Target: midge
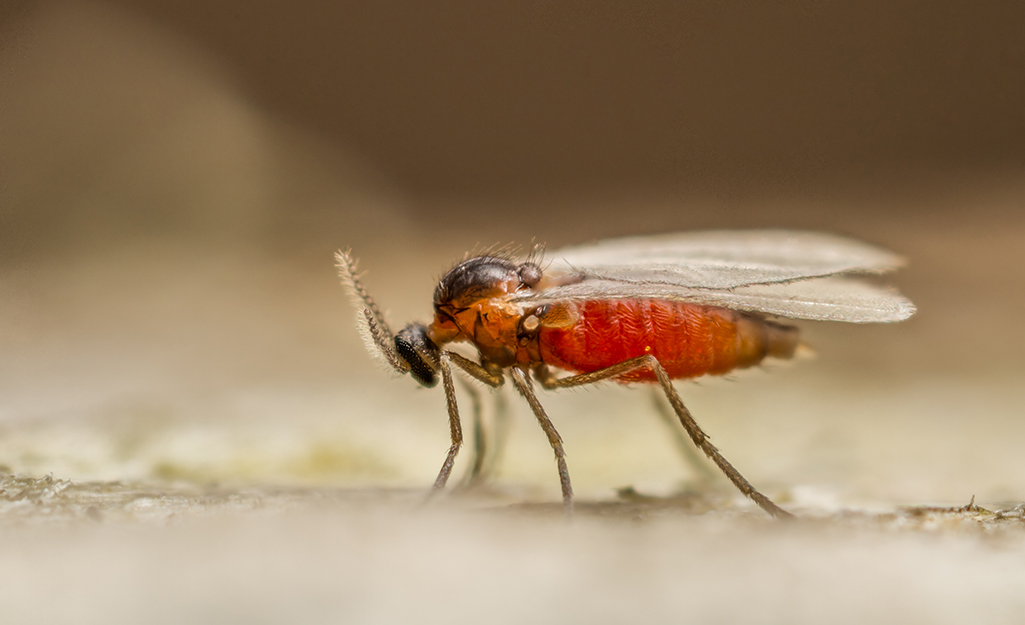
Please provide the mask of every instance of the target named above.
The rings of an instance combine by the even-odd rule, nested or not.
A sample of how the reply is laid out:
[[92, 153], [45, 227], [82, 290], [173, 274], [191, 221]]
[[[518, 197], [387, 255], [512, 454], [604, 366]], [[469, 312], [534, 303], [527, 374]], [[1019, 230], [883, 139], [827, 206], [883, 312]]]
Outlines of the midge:
[[[903, 263], [895, 254], [860, 242], [819, 232], [769, 231], [713, 231], [618, 239], [553, 252], [546, 261], [534, 257], [518, 260], [499, 254], [485, 254], [462, 261], [445, 274], [436, 287], [433, 300], [434, 318], [428, 325], [412, 323], [393, 335], [382, 313], [359, 280], [355, 260], [348, 251], [336, 254], [341, 277], [360, 311], [358, 321], [368, 349], [400, 373], [408, 373], [423, 386], [434, 387], [440, 376], [446, 396], [452, 442], [433, 488], [444, 488], [463, 440], [451, 366], [494, 389], [503, 385], [506, 374], [527, 402], [554, 450], [566, 512], [571, 513], [573, 495], [562, 439], [534, 392], [532, 379], [548, 389], [568, 388], [609, 380], [624, 383], [658, 383], [693, 443], [712, 460], [739, 490], [772, 516], [791, 516], [755, 488], [727, 461], [697, 424], [672, 384], [671, 380], [721, 374], [759, 364], [765, 357], [791, 358], [798, 344], [798, 330], [768, 317], [865, 323], [902, 321], [915, 313], [914, 304], [891, 289], [850, 277], [854, 274], [889, 272]], [[470, 342], [478, 351], [478, 362], [444, 348], [454, 342]], [[553, 369], [569, 372], [561, 378]]]

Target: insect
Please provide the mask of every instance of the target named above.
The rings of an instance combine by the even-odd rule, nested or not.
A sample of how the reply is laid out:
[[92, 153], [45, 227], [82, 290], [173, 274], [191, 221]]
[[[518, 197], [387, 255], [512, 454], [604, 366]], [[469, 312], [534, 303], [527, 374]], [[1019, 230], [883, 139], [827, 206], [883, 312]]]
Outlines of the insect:
[[[451, 444], [432, 489], [444, 488], [463, 440], [452, 369], [495, 389], [508, 378], [527, 402], [555, 453], [565, 512], [572, 513], [573, 492], [562, 439], [535, 393], [534, 382], [549, 390], [607, 381], [658, 384], [690, 439], [740, 491], [773, 517], [791, 516], [759, 491], [719, 452], [693, 418], [671, 381], [720, 374], [760, 364], [764, 358], [791, 358], [799, 342], [797, 328], [774, 320], [781, 318], [869, 323], [902, 321], [916, 312], [913, 304], [894, 290], [851, 276], [888, 272], [903, 264], [899, 256], [868, 244], [824, 233], [773, 230], [695, 232], [617, 239], [555, 251], [543, 262], [536, 251], [523, 260], [500, 254], [483, 254], [460, 261], [441, 278], [434, 292], [431, 323], [411, 323], [394, 335], [381, 310], [364, 288], [350, 251], [336, 254], [340, 275], [359, 309], [358, 322], [368, 350], [397, 372], [410, 375], [424, 387], [434, 387], [440, 379], [446, 395]], [[468, 342], [478, 351], [477, 361], [445, 348], [454, 342]]]

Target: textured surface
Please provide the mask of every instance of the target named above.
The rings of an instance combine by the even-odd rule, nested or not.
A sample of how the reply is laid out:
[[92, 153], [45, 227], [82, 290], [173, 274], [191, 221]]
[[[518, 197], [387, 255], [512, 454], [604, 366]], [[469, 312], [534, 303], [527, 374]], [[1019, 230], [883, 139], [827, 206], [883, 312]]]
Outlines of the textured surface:
[[999, 514], [977, 508], [904, 510], [890, 513], [838, 512], [787, 523], [771, 522], [760, 513], [702, 513], [702, 505], [686, 498], [582, 506], [573, 525], [563, 523], [558, 505], [536, 508], [479, 507], [472, 499], [427, 509], [415, 507], [416, 497], [395, 492], [331, 490], [169, 491], [105, 485], [4, 479], [0, 484], [0, 517], [6, 545], [0, 568], [0, 598], [6, 623], [116, 623], [331, 622], [512, 623], [620, 622], [640, 618], [650, 622], [885, 623], [926, 622], [951, 625], [972, 620], [1014, 624], [1023, 607], [1025, 527], [1020, 508]]

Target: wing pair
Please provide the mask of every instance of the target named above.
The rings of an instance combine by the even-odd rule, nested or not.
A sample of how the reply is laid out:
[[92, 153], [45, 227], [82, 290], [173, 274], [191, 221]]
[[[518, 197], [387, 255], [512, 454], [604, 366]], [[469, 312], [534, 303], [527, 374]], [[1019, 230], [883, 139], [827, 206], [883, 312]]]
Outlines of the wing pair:
[[772, 230], [714, 231], [615, 239], [591, 245], [564, 249], [551, 254], [545, 274], [579, 274], [583, 280], [538, 291], [525, 291], [512, 297], [514, 301], [542, 304], [581, 300], [647, 298], [690, 302], [797, 319], [842, 321], [856, 323], [893, 322], [906, 319], [916, 311], [913, 304], [893, 289], [850, 277], [854, 274], [880, 274], [900, 267], [904, 260], [892, 253], [858, 241], [821, 233]]

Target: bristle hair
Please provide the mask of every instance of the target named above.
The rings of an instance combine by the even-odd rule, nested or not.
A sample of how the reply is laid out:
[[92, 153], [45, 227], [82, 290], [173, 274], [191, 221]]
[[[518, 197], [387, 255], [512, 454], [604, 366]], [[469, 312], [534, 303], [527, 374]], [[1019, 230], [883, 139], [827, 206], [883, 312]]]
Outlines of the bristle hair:
[[393, 347], [394, 337], [380, 309], [364, 287], [357, 272], [357, 261], [351, 256], [351, 250], [337, 252], [335, 256], [340, 278], [357, 310], [356, 321], [358, 330], [367, 350], [375, 360], [386, 365], [393, 371], [405, 373], [410, 367], [398, 357]]

